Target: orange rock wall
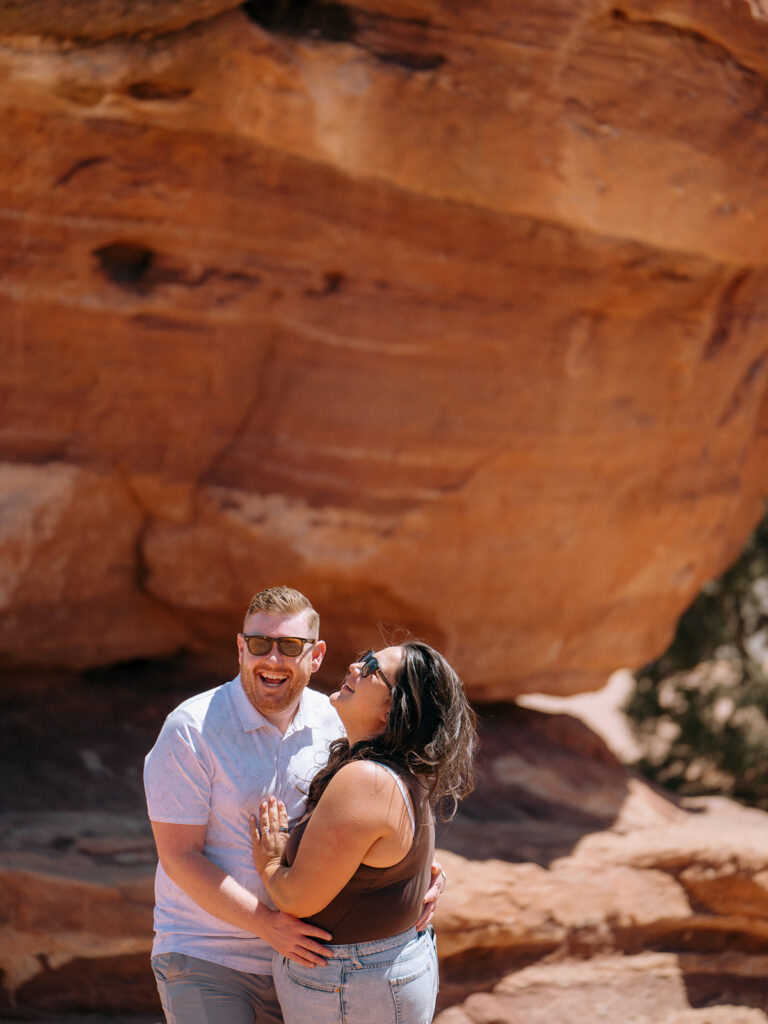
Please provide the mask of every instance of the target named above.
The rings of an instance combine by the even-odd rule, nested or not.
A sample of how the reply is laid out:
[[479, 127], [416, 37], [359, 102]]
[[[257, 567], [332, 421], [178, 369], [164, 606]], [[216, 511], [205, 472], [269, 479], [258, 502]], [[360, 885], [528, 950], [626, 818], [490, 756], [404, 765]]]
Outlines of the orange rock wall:
[[664, 648], [682, 608], [741, 548], [768, 492], [768, 15], [757, 0], [608, 3], [551, 0], [534, 5], [366, 0], [358, 4], [188, 2], [67, 5], [43, 0], [26, 6], [0, 2], [0, 323], [2, 352], [0, 448], [0, 652], [9, 661], [75, 667], [191, 649], [233, 665], [233, 635], [251, 592], [273, 582], [290, 581], [315, 599], [331, 649], [323, 681], [329, 683], [350, 652], [378, 641], [377, 623], [405, 625], [443, 647], [478, 698], [596, 688], [617, 666], [641, 664]]

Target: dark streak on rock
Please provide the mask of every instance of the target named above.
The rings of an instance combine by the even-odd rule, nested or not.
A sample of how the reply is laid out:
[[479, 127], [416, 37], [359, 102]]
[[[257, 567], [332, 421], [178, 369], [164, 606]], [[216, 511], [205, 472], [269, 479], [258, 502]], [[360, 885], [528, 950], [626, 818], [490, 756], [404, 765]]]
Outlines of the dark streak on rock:
[[729, 339], [737, 311], [737, 305], [736, 301], [739, 291], [750, 274], [748, 269], [742, 269], [734, 275], [728, 283], [719, 300], [715, 311], [713, 327], [703, 353], [702, 360], [710, 360], [716, 358]]
[[306, 296], [319, 297], [327, 296], [335, 293], [339, 291], [345, 282], [345, 275], [340, 271], [328, 271], [324, 273], [324, 287], [317, 289], [307, 289], [303, 292]]
[[54, 182], [54, 188], [68, 184], [77, 174], [86, 169], [104, 163], [109, 159], [105, 156], [92, 156], [78, 161], [74, 164]]
[[[138, 588], [142, 594], [149, 596], [149, 588], [148, 584], [151, 577], [151, 569], [146, 550], [146, 540], [152, 516], [145, 512], [140, 530], [136, 534], [134, 542], [135, 561], [134, 578]], [[129, 488], [132, 494], [134, 489]]]
[[68, 849], [74, 845], [74, 839], [70, 836], [56, 836], [51, 838], [48, 844], [51, 848], [58, 850]]
[[735, 389], [728, 405], [718, 421], [718, 426], [722, 427], [728, 424], [745, 404], [751, 392], [763, 376], [768, 358], [768, 353], [763, 352], [752, 361]]
[[651, 280], [660, 280], [669, 281], [677, 283], [690, 282], [693, 278], [688, 274], [668, 268], [660, 268], [650, 273]]
[[184, 86], [148, 80], [143, 80], [132, 83], [126, 88], [125, 92], [134, 98], [141, 101], [151, 101], [155, 100], [176, 101], [186, 98], [193, 92], [193, 87]]
[[[192, 275], [183, 267], [170, 265], [149, 248], [139, 243], [120, 241], [96, 249], [93, 254], [99, 261], [102, 271], [115, 283], [131, 291], [145, 293], [164, 285], [178, 286], [190, 289], [200, 288], [212, 282], [234, 285], [240, 293], [261, 285], [261, 276], [237, 271], [227, 271], [212, 267], [206, 268], [196, 275]], [[191, 330], [190, 324], [150, 317], [142, 321], [142, 325], [154, 329], [176, 329]]]
[[412, 26], [420, 28], [431, 28], [432, 24], [428, 18], [398, 16], [387, 14], [381, 11], [371, 13], [372, 20], [381, 22], [394, 21], [399, 24]]
[[226, 512], [231, 511], [237, 512], [240, 511], [240, 504], [231, 498], [224, 498], [219, 501], [218, 505], [219, 509]]
[[745, 65], [732, 53], [725, 46], [694, 29], [672, 24], [655, 19], [630, 16], [627, 12], [619, 8], [612, 8], [609, 17], [616, 23], [624, 25], [658, 35], [664, 35], [688, 40], [700, 47], [708, 50], [716, 56], [718, 62], [727, 64], [745, 76], [753, 80], [763, 80], [761, 75], [754, 69]]
[[242, 9], [249, 19], [270, 33], [298, 37], [309, 37], [334, 42], [346, 42], [354, 40], [357, 30], [356, 21], [350, 8], [333, 0], [250, 0], [242, 4]]
[[345, 275], [339, 271], [330, 271], [325, 273], [325, 287], [324, 294], [331, 294], [337, 292], [342, 286], [345, 280]]
[[102, 271], [115, 283], [124, 288], [131, 290], [136, 289], [149, 272], [155, 257], [154, 252], [147, 247], [134, 242], [118, 241], [94, 250], [93, 254], [99, 261]]
[[439, 54], [423, 54], [403, 52], [393, 53], [377, 52], [372, 55], [382, 62], [389, 63], [417, 72], [422, 72], [434, 70], [442, 66], [447, 59]]
[[214, 268], [206, 268], [196, 276], [191, 276], [180, 268], [166, 267], [157, 267], [150, 276], [152, 285], [172, 284], [194, 289], [203, 286], [211, 281], [220, 281], [243, 285], [246, 289], [257, 286], [261, 283], [261, 278], [257, 275], [251, 275], [236, 271], [225, 271]]
[[140, 328], [149, 330], [176, 331], [186, 333], [205, 333], [207, 328], [198, 323], [176, 320], [172, 318], [154, 314], [138, 314], [130, 318], [130, 322]]
[[[357, 38], [366, 23], [377, 20], [377, 16], [358, 12], [359, 20], [352, 8], [333, 0], [250, 0], [241, 5], [248, 18], [272, 34], [296, 37], [308, 37], [333, 42], [354, 42], [376, 59], [417, 73], [435, 70], [445, 64], [446, 59], [442, 54], [380, 49], [375, 51]], [[418, 19], [397, 19], [403, 23], [426, 27], [428, 22]]]

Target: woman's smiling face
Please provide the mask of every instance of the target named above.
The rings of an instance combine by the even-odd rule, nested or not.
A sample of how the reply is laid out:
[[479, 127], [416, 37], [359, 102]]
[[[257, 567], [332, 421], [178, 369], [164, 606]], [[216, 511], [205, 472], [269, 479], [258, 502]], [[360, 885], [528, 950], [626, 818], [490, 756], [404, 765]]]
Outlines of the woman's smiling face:
[[[382, 733], [385, 729], [391, 703], [391, 690], [375, 671], [366, 674], [367, 668], [361, 660], [351, 663], [339, 690], [332, 694], [330, 700], [345, 726], [350, 742]], [[399, 647], [389, 647], [373, 653], [381, 670], [390, 683], [394, 685], [402, 661], [403, 649]]]

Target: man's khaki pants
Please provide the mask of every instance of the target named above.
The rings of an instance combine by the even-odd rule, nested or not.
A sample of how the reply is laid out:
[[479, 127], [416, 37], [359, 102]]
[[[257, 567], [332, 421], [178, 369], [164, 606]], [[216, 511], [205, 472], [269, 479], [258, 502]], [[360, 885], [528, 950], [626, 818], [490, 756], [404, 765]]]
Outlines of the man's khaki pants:
[[167, 1024], [282, 1024], [283, 1020], [271, 975], [250, 974], [180, 953], [162, 953], [151, 959]]

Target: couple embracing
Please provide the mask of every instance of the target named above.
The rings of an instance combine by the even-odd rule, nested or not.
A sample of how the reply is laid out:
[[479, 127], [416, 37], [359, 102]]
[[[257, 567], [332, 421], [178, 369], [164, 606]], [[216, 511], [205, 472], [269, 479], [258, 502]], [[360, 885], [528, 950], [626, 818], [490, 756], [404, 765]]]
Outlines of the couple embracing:
[[159, 856], [152, 962], [167, 1024], [430, 1024], [437, 990], [437, 960], [430, 921], [445, 876], [434, 859], [434, 810], [447, 804], [450, 810], [471, 787], [475, 721], [457, 674], [436, 650], [416, 640], [365, 654], [352, 662], [339, 689], [328, 698], [306, 686], [325, 654], [317, 613], [304, 595], [288, 587], [275, 587], [254, 595], [237, 639], [240, 673], [228, 683], [187, 700], [169, 715], [145, 764], [147, 803]]

